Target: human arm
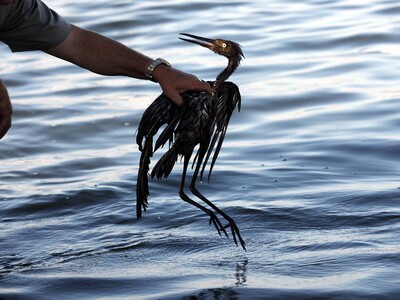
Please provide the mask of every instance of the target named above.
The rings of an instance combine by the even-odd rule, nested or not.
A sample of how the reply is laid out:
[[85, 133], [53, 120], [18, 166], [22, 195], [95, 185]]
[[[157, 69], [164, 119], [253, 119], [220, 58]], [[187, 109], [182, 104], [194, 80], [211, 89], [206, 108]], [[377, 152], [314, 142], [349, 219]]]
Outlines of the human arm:
[[[71, 31], [65, 40], [61, 44], [56, 47], [45, 51], [48, 53], [96, 73], [103, 75], [113, 76], [118, 75], [127, 76], [140, 79], [147, 79], [145, 75], [148, 66], [152, 61], [152, 59], [134, 50], [129, 48], [118, 42], [91, 31], [80, 28], [72, 25]], [[163, 65], [159, 65], [153, 72], [153, 78], [157, 81], [164, 92], [176, 105], [183, 105], [181, 94], [189, 90], [201, 90], [210, 91], [210, 86], [206, 83], [199, 80], [194, 76], [181, 71], [174, 68]]]
[[5, 135], [11, 126], [12, 105], [6, 88], [3, 82], [0, 79], [0, 139], [5, 136]]

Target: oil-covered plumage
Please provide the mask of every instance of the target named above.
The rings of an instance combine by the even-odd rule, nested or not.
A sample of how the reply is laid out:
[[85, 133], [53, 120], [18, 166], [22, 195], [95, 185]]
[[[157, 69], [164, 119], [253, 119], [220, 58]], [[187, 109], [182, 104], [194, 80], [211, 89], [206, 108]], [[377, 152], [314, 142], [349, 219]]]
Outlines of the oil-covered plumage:
[[[232, 113], [236, 109], [240, 110], [241, 98], [238, 87], [234, 83], [225, 81], [237, 68], [243, 56], [240, 46], [235, 42], [219, 39], [209, 39], [187, 34], [181, 34], [194, 39], [180, 38], [186, 41], [198, 44], [228, 58], [228, 65], [217, 77], [215, 81], [208, 82], [211, 87], [212, 93], [204, 92], [188, 92], [182, 95], [185, 105], [179, 109], [162, 93], [145, 111], [138, 127], [137, 142], [141, 155], [137, 181], [137, 217], [140, 218], [143, 210], [147, 208], [149, 195], [148, 178], [150, 159], [155, 151], [169, 142], [169, 148], [166, 152], [158, 161], [153, 168], [150, 177], [159, 179], [168, 177], [179, 157], [183, 157], [184, 164], [179, 192], [181, 199], [204, 211], [210, 218], [210, 224], [214, 225], [219, 234], [223, 233], [228, 236], [226, 228], [230, 227], [233, 238], [236, 245], [240, 242], [241, 246], [245, 249], [245, 243], [234, 220], [201, 194], [196, 187], [196, 181], [199, 175], [203, 177], [204, 171], [209, 161], [210, 168], [208, 181], [224, 140]], [[189, 197], [184, 191], [188, 165], [194, 151], [198, 145], [198, 149], [192, 161], [193, 174], [188, 190], [207, 205], [202, 205]], [[221, 216], [229, 224], [223, 225], [217, 215]], [[154, 138], [161, 128], [162, 130], [154, 144]]]

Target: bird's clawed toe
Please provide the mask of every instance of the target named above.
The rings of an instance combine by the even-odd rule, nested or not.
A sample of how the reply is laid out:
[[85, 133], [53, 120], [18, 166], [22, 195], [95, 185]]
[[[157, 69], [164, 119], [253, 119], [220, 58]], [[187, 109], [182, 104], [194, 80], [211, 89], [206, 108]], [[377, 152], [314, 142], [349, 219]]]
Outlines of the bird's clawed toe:
[[227, 228], [231, 228], [231, 232], [233, 239], [234, 242], [236, 246], [239, 246], [239, 242], [241, 246], [246, 252], [246, 245], [234, 220], [227, 216], [223, 218], [229, 223], [223, 226], [221, 222], [215, 213], [208, 209], [207, 213], [210, 217], [209, 223], [210, 227], [213, 224], [217, 231], [220, 236], [222, 236], [221, 232], [223, 232], [226, 237], [229, 238], [229, 236], [226, 230]]
[[223, 232], [227, 238], [228, 236], [228, 235], [224, 227], [218, 218], [215, 214], [215, 213], [209, 210], [208, 213], [209, 217], [210, 215], [209, 225], [213, 224], [217, 231], [220, 236], [221, 236], [221, 232]]
[[231, 228], [231, 232], [235, 245], [238, 246], [238, 239], [240, 243], [240, 244], [245, 251], [246, 251], [246, 244], [241, 236], [239, 229], [233, 219], [228, 218], [227, 220], [229, 223], [224, 226], [224, 229]]

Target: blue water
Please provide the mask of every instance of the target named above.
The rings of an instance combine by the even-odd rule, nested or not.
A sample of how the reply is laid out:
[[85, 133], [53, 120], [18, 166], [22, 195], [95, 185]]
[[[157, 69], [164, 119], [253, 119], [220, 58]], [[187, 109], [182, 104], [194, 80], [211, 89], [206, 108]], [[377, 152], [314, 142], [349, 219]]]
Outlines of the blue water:
[[166, 57], [174, 66], [211, 81], [227, 61], [203, 48], [178, 40], [179, 32], [230, 39], [242, 44], [246, 58], [231, 79], [239, 86], [242, 94], [242, 111], [234, 115], [210, 184], [199, 184], [200, 190], [235, 219], [247, 244], [247, 253], [209, 226], [207, 216], [179, 199], [177, 194], [182, 163], [178, 164], [167, 181], [151, 181], [150, 207], [139, 223], [135, 217], [135, 186], [139, 154], [135, 141], [135, 131], [144, 110], [161, 91], [156, 84], [122, 77], [102, 77], [38, 52], [12, 54], [4, 44], [0, 45], [0, 75], [8, 86], [15, 110], [12, 128], [0, 144], [0, 298], [13, 299], [272, 299], [280, 298], [394, 299], [400, 295], [400, 113], [400, 3], [396, 1], [372, 0], [358, 1], [260, 1], [88, 1], [71, 2], [48, 0], [48, 4], [76, 25], [102, 33], [153, 57]]

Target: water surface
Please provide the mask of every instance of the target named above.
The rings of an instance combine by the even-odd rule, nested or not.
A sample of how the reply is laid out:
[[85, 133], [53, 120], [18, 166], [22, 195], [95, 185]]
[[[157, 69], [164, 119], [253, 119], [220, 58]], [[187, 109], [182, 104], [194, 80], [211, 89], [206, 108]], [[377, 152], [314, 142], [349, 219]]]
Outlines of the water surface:
[[181, 201], [177, 194], [180, 179], [181, 163], [166, 181], [151, 181], [150, 208], [139, 223], [135, 218], [135, 184], [139, 155], [135, 142], [135, 132], [143, 111], [161, 91], [154, 83], [119, 77], [102, 77], [38, 52], [12, 54], [4, 44], [0, 45], [0, 75], [8, 86], [15, 110], [12, 128], [0, 144], [0, 298], [62, 299], [220, 299], [333, 298], [394, 299], [400, 292], [400, 207], [399, 158], [400, 149], [399, 118], [400, 4], [396, 1], [257, 1], [89, 1], [71, 2], [48, 0], [48, 4], [76, 25], [104, 34], [153, 57], [164, 57], [177, 67], [207, 80], [212, 80], [227, 62], [203, 48], [179, 41], [179, 32], [230, 39], [242, 44], [246, 58], [231, 80], [239, 86], [242, 94], [242, 112], [234, 115], [210, 184], [198, 183], [201, 191], [235, 219], [247, 244], [247, 253], [208, 226], [208, 218], [199, 211]]

